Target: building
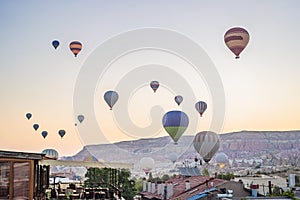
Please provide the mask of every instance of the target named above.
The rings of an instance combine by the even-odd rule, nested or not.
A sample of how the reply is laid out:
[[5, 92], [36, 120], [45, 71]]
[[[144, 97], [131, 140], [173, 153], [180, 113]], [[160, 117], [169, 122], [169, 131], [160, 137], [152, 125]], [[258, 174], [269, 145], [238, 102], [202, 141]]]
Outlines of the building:
[[4, 151], [0, 150], [0, 199], [15, 199], [13, 200], [22, 199], [41, 199], [45, 190], [49, 185], [49, 166], [45, 166], [39, 165], [39, 161], [44, 158], [45, 154], [20, 152]]
[[211, 199], [236, 198], [241, 197], [252, 196], [252, 191], [244, 188], [243, 183], [239, 182], [232, 181], [228, 181], [211, 177], [201, 176], [192, 176], [188, 177], [180, 175], [174, 178], [166, 183], [143, 183], [143, 192], [140, 193], [143, 200], [159, 200], [163, 199], [178, 200], [189, 200], [204, 199], [202, 200]]

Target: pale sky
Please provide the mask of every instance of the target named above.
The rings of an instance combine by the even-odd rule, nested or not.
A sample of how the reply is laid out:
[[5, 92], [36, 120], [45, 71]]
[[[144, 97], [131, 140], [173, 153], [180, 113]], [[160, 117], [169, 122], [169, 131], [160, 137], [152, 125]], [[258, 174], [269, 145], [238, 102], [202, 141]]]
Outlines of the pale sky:
[[[159, 137], [168, 135], [161, 126], [161, 118], [151, 114], [177, 109], [184, 111], [189, 115], [191, 121], [197, 122], [196, 130], [188, 129], [185, 134], [194, 135], [199, 131], [209, 129], [213, 117], [213, 110], [211, 92], [204, 78], [195, 73], [185, 61], [167, 52], [147, 50], [132, 52], [114, 60], [102, 75], [98, 77], [94, 95], [94, 116], [85, 113], [86, 120], [75, 127], [77, 113], [74, 109], [74, 95], [76, 86], [84, 65], [90, 62], [91, 58], [104, 42], [118, 35], [129, 31], [151, 27], [170, 30], [185, 36], [199, 45], [211, 60], [217, 71], [224, 88], [225, 100], [225, 116], [220, 133], [245, 130], [299, 130], [300, 117], [300, 66], [300, 36], [299, 12], [300, 4], [299, 0], [215, 1], [101, 1], [13, 1], [5, 0], [0, 2], [1, 49], [0, 54], [1, 105], [0, 149], [35, 152], [40, 152], [46, 148], [56, 148], [61, 155], [72, 155], [81, 150], [84, 145], [137, 139], [149, 137]], [[172, 101], [178, 90], [171, 87], [172, 73], [156, 74], [153, 78], [159, 78], [161, 85], [155, 94], [148, 85], [152, 78], [145, 74], [145, 82], [134, 85], [132, 91], [119, 90], [120, 98], [115, 107], [115, 113], [122, 109], [130, 116], [123, 122], [109, 109], [102, 97], [105, 91], [116, 88], [121, 82], [130, 81], [128, 73], [133, 73], [139, 65], [147, 69], [158, 68], [165, 71], [173, 68], [186, 82], [194, 93], [195, 97], [208, 103], [208, 108], [201, 120], [194, 109], [194, 103], [184, 99], [181, 108]], [[250, 34], [250, 41], [239, 60], [228, 50], [223, 39], [224, 33], [230, 28], [237, 26], [244, 27]], [[69, 49], [69, 43], [74, 40], [82, 41], [83, 47], [76, 59]], [[95, 130], [93, 126], [89, 126], [89, 119], [95, 117], [99, 127], [106, 140], [94, 134]], [[60, 40], [60, 45], [55, 51], [51, 44], [54, 39]], [[141, 134], [123, 125], [130, 121]], [[66, 130], [66, 134], [62, 140], [57, 133], [60, 128]], [[39, 131], [34, 131], [32, 126], [35, 122], [40, 125]], [[48, 136], [44, 139], [41, 135], [42, 130], [48, 130]], [[28, 111], [34, 116], [29, 120], [24, 117]], [[147, 131], [143, 132], [143, 127], [151, 127]], [[97, 59], [103, 59], [100, 54]], [[142, 81], [144, 76], [138, 76]]]

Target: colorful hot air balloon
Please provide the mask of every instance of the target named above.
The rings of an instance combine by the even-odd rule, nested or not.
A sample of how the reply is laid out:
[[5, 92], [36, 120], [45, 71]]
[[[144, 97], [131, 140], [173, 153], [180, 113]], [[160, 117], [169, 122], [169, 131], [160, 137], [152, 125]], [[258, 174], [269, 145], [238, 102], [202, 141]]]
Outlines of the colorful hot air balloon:
[[205, 111], [207, 108], [207, 104], [205, 102], [201, 101], [200, 101], [196, 103], [195, 106], [196, 109], [199, 113], [202, 118], [202, 115]]
[[150, 86], [155, 93], [156, 91], [157, 90], [159, 86], [159, 82], [157, 81], [151, 81]]
[[140, 161], [140, 166], [143, 171], [144, 171], [147, 176], [149, 173], [153, 168], [155, 164], [155, 160], [154, 162], [153, 158], [149, 157], [143, 157]]
[[37, 131], [39, 127], [39, 125], [38, 124], [34, 124], [33, 127], [35, 131]]
[[72, 42], [71, 42], [69, 46], [70, 48], [70, 49], [75, 56], [76, 58], [77, 56], [77, 54], [81, 51], [82, 47], [82, 44], [78, 41], [74, 41]]
[[224, 38], [225, 43], [227, 46], [236, 56], [235, 58], [238, 59], [240, 54], [245, 48], [247, 45], [249, 41], [249, 33], [244, 28], [236, 27], [235, 27], [230, 29], [225, 33]]
[[41, 133], [44, 138], [46, 138], [48, 134], [48, 132], [46, 131], [42, 131], [42, 133]]
[[178, 106], [182, 103], [183, 99], [183, 97], [179, 95], [177, 95], [177, 97], [176, 95], [174, 99], [175, 101], [178, 105]]
[[176, 145], [177, 143], [177, 142], [187, 128], [189, 123], [189, 119], [187, 115], [184, 112], [180, 111], [169, 111], [163, 116], [162, 123], [164, 128], [168, 133], [173, 140]]
[[218, 153], [217, 153], [215, 157], [216, 163], [218, 163], [220, 168], [224, 168], [224, 167], [228, 162], [229, 164], [229, 162], [228, 158], [226, 154], [222, 152]]
[[26, 113], [26, 118], [29, 120], [32, 116], [32, 114], [30, 113]]
[[[77, 118], [80, 123], [82, 123], [84, 120], [84, 116], [82, 115], [78, 115]], [[77, 125], [77, 124], [76, 123], [76, 125]]]
[[63, 138], [66, 132], [64, 131], [66, 130], [59, 130], [58, 133], [61, 137], [62, 138]]
[[118, 97], [118, 93], [114, 91], [107, 91], [106, 93], [105, 91], [104, 98], [105, 102], [109, 105], [110, 109], [111, 111], [112, 109], [112, 108], [117, 101], [119, 96]]
[[220, 140], [219, 135], [213, 132], [209, 131], [204, 131], [196, 134], [195, 138], [194, 136], [193, 144], [195, 149], [203, 159], [207, 164], [212, 158], [218, 150], [220, 146]]
[[53, 40], [52, 43], [52, 45], [56, 50], [59, 45], [59, 41], [57, 40]]

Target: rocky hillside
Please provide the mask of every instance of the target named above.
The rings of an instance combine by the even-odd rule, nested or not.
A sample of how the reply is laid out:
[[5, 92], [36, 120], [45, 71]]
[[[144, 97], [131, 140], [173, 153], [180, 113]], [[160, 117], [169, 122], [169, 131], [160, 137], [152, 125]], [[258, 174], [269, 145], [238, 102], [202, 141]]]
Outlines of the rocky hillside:
[[[137, 163], [142, 157], [149, 156], [153, 157], [155, 161], [162, 162], [169, 162], [169, 155], [173, 152], [180, 156], [181, 159], [193, 158], [198, 155], [193, 146], [193, 136], [182, 136], [179, 141], [178, 145], [174, 145], [170, 138], [166, 136], [158, 138], [142, 139], [134, 141], [127, 141], [111, 144], [89, 145], [84, 147], [79, 153], [68, 159], [77, 160], [83, 160], [91, 156], [110, 162], [130, 162]], [[225, 152], [232, 160], [237, 159], [258, 158], [262, 159], [270, 157], [270, 156], [279, 159], [283, 158], [296, 159], [300, 153], [300, 131], [243, 131], [239, 132], [235, 132], [220, 135], [221, 141], [221, 146], [219, 151]]]

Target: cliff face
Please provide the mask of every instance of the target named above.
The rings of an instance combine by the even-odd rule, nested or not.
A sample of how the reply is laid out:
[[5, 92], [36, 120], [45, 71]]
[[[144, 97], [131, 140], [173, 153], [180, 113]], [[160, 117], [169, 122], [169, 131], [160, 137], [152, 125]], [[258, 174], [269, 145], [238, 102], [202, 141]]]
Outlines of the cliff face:
[[[191, 159], [198, 155], [193, 146], [193, 140], [194, 136], [182, 136], [177, 145], [174, 145], [170, 137], [167, 136], [159, 138], [142, 139], [134, 141], [127, 141], [111, 144], [87, 145], [77, 154], [72, 158], [75, 160], [83, 160], [87, 157], [92, 155], [99, 159], [109, 162], [131, 162], [135, 163], [145, 156], [149, 156], [153, 157], [155, 161], [164, 162], [169, 162], [169, 155], [174, 152], [182, 159], [190, 158]], [[230, 159], [264, 158], [273, 157], [279, 160], [283, 157], [291, 159], [295, 159], [300, 153], [300, 131], [242, 131], [240, 132], [236, 132], [224, 134], [220, 134], [221, 142], [219, 151], [223, 151], [228, 155]]]
[[300, 149], [300, 131], [278, 131], [274, 132], [262, 131], [241, 131], [243, 132], [238, 132], [225, 134], [221, 135], [221, 139], [222, 143], [220, 150], [227, 151], [246, 151], [257, 152], [261, 151], [272, 152]]

